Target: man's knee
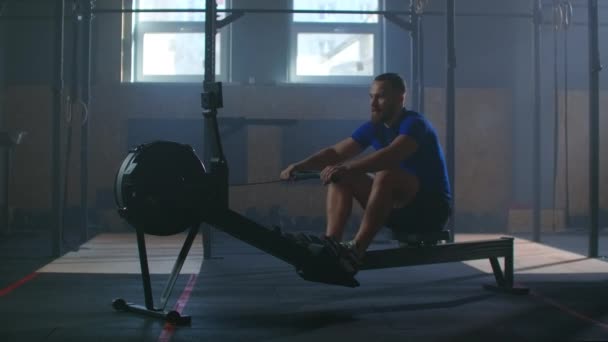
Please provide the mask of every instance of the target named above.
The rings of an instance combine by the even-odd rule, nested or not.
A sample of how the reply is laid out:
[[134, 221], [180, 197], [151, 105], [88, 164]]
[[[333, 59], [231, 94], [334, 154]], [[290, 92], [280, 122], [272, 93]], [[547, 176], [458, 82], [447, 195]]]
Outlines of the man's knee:
[[376, 173], [374, 177], [374, 186], [379, 187], [394, 187], [395, 184], [401, 183], [401, 178], [404, 178], [404, 175], [402, 175], [403, 171], [399, 170], [392, 169], [390, 170], [383, 170]]
[[332, 182], [328, 184], [328, 186], [331, 190], [343, 192], [345, 191], [352, 192], [353, 187], [351, 183], [343, 182]]
[[367, 175], [363, 174], [351, 174], [343, 177], [338, 180], [338, 181], [329, 183], [333, 186], [348, 188], [356, 188], [369, 181], [369, 177]]
[[374, 188], [397, 190], [409, 192], [417, 192], [419, 185], [418, 180], [416, 176], [411, 174], [404, 170], [400, 169], [391, 169], [389, 170], [383, 170], [376, 173], [374, 177], [373, 184]]

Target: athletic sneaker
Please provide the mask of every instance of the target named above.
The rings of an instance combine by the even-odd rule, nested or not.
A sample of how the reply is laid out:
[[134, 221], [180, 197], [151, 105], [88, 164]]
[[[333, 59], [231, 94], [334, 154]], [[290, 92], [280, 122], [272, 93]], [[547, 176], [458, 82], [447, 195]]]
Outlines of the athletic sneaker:
[[335, 239], [331, 237], [324, 236], [319, 239], [319, 243], [310, 243], [308, 247], [310, 251], [309, 257], [304, 259], [301, 265], [296, 266], [298, 274], [306, 280], [324, 283], [351, 287], [355, 287], [359, 285], [354, 276], [359, 270], [361, 263], [357, 255], [350, 249], [343, 245]]
[[353, 242], [352, 247], [347, 247], [350, 245], [345, 245], [339, 242], [332, 237], [324, 237], [325, 245], [328, 249], [332, 255], [333, 255], [337, 258], [338, 266], [344, 271], [349, 274], [353, 275], [357, 273], [362, 264], [361, 259]]
[[346, 252], [346, 257], [352, 260], [352, 262], [356, 264], [357, 268], [361, 267], [362, 265], [362, 261], [361, 261], [363, 258], [365, 253], [360, 251], [355, 240], [352, 240], [348, 241], [340, 242], [340, 245], [346, 249], [347, 253]]

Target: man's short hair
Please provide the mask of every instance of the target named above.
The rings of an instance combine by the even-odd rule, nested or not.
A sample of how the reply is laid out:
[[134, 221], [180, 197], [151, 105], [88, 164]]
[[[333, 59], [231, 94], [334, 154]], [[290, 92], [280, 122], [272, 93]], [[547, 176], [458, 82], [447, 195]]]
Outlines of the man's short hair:
[[374, 81], [384, 81], [389, 83], [393, 89], [397, 90], [401, 93], [405, 93], [406, 91], [406, 85], [404, 80], [396, 73], [384, 73], [375, 77]]

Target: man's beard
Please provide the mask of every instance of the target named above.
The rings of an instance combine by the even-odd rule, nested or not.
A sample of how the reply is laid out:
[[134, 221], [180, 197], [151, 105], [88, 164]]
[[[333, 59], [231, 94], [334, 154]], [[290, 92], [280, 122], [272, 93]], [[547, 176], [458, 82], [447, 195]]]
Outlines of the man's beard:
[[388, 119], [390, 115], [388, 111], [372, 111], [371, 114], [371, 120], [373, 124], [376, 124], [383, 123], [388, 120]]
[[383, 113], [381, 112], [376, 112], [372, 111], [371, 115], [371, 119], [372, 123], [377, 124], [381, 122], [382, 120]]

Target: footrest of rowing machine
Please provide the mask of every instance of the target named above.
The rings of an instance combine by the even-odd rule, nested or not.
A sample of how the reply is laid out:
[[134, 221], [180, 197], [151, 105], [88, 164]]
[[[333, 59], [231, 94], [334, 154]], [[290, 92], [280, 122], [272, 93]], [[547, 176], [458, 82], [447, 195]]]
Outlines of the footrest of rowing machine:
[[415, 233], [409, 232], [400, 232], [397, 230], [393, 230], [392, 233], [395, 240], [399, 241], [402, 246], [407, 247], [412, 246], [410, 247], [435, 245], [440, 242], [446, 242], [451, 240], [451, 230], [442, 230], [436, 231]]
[[286, 234], [287, 238], [294, 241], [299, 245], [308, 249], [308, 256], [296, 266], [297, 273], [305, 280], [322, 283], [350, 287], [357, 287], [361, 284], [353, 277], [356, 273], [356, 267], [348, 263], [341, 253], [342, 246], [336, 241], [302, 233], [294, 235]]
[[305, 280], [333, 285], [336, 285], [354, 288], [359, 286], [360, 284], [354, 277], [353, 275], [348, 273], [342, 272], [338, 270], [330, 270], [324, 267], [318, 267], [316, 268], [308, 268], [304, 269], [300, 268], [296, 270], [299, 276]]

